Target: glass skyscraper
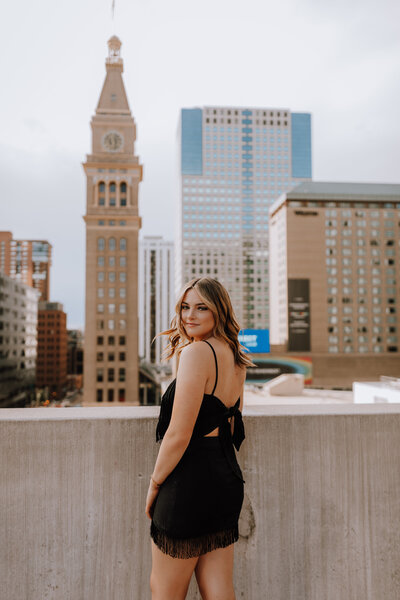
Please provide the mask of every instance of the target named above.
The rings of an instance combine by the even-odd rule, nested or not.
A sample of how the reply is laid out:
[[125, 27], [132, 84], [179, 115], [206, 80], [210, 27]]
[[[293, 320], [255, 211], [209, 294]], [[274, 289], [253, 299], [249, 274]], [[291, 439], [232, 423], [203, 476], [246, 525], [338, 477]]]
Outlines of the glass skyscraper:
[[268, 213], [270, 205], [284, 192], [301, 182], [308, 181], [312, 178], [311, 151], [311, 115], [307, 113], [292, 113], [287, 109], [220, 107], [181, 109], [179, 133], [180, 159], [178, 229], [176, 255], [176, 283], [178, 289], [192, 277], [209, 275], [221, 281], [229, 291], [241, 326], [245, 328], [267, 329], [269, 325]]

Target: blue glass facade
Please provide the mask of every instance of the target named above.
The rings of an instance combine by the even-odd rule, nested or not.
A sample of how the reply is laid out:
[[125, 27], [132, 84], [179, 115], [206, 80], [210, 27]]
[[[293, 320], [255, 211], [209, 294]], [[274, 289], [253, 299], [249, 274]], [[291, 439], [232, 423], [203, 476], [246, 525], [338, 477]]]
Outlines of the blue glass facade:
[[292, 113], [292, 177], [297, 178], [312, 178], [311, 148], [311, 114], [307, 113]]
[[181, 173], [184, 175], [203, 175], [202, 152], [202, 109], [181, 109]]

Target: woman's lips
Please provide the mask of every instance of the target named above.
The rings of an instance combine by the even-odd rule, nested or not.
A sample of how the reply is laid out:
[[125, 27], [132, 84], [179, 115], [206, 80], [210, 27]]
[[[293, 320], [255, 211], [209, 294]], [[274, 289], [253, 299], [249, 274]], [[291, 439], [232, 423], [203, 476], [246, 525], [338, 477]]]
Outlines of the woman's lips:
[[194, 327], [192, 326], [197, 326], [197, 324], [187, 323], [187, 326], [191, 326]]

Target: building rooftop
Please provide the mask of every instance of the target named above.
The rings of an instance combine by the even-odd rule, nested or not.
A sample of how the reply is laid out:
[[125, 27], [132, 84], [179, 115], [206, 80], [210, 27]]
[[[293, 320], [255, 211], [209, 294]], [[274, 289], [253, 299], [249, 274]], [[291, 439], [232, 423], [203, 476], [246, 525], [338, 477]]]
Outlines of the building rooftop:
[[289, 191], [283, 194], [274, 202], [270, 208], [270, 213], [273, 212], [287, 200], [301, 200], [352, 201], [398, 202], [400, 202], [400, 184], [353, 183], [351, 182], [320, 182], [310, 181], [299, 184]]

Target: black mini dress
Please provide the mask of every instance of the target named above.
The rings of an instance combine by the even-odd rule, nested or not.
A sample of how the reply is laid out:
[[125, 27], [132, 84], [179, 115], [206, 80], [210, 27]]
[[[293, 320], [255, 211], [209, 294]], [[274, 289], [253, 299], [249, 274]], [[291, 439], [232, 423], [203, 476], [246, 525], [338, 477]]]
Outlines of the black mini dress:
[[[216, 379], [212, 394], [204, 394], [202, 402], [189, 444], [180, 461], [162, 484], [153, 506], [151, 529], [151, 536], [156, 545], [165, 553], [176, 558], [187, 558], [196, 557], [216, 549], [226, 547], [238, 540], [238, 521], [243, 501], [244, 482], [241, 470], [237, 461], [234, 446], [238, 450], [245, 437], [239, 398], [234, 406], [228, 407], [214, 395], [218, 379], [218, 366], [215, 351], [211, 344], [205, 340], [214, 353], [216, 369]], [[175, 392], [176, 378], [166, 390], [162, 398], [159, 419], [156, 432], [156, 441], [162, 440], [170, 422]], [[218, 436], [204, 437], [218, 427]], [[234, 416], [234, 430], [232, 435], [230, 420]]]

